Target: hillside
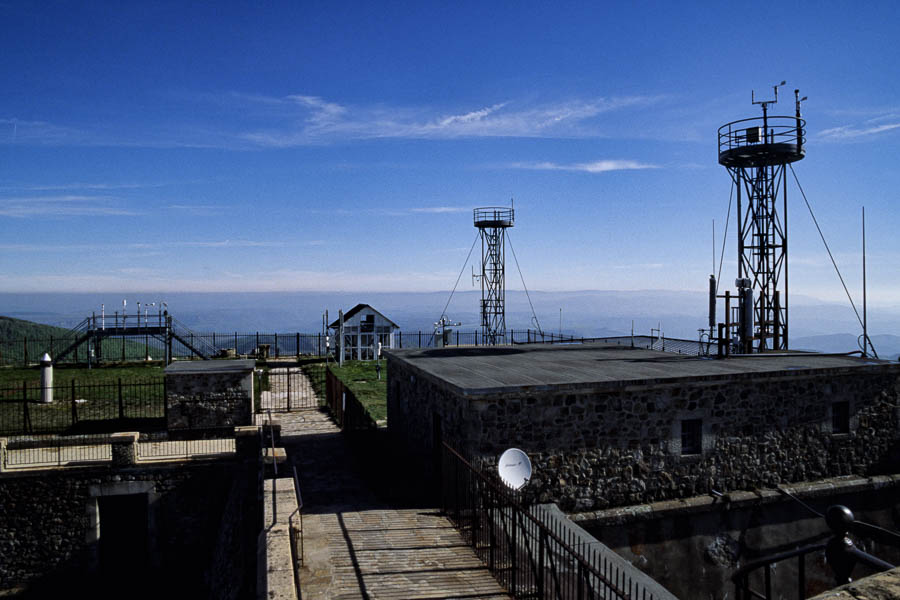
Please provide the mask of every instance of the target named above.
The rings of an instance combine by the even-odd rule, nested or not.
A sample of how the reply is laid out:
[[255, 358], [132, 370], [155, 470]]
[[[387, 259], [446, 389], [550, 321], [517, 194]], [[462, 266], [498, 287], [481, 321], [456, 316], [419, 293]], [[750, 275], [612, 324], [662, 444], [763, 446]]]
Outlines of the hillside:
[[40, 324], [35, 322], [8, 317], [0, 316], [0, 340], [10, 341], [15, 340], [21, 340], [25, 338], [34, 339], [48, 339], [51, 337], [60, 337], [68, 334], [68, 330], [63, 328]]

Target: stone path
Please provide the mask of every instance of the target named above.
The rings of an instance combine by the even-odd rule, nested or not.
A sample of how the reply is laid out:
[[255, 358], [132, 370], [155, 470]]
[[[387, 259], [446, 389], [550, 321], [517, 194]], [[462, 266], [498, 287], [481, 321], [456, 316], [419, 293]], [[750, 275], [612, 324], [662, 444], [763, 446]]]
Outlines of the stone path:
[[304, 560], [299, 573], [303, 600], [364, 598], [443, 599], [458, 598], [505, 599], [509, 597], [448, 521], [433, 508], [397, 508], [380, 501], [355, 470], [353, 456], [345, 438], [326, 414], [315, 409], [278, 414], [282, 427], [282, 445], [286, 448], [289, 462], [298, 467], [304, 510], [303, 520]]
[[260, 406], [262, 411], [282, 411], [316, 407], [317, 399], [312, 384], [300, 367], [276, 367], [268, 370], [269, 390], [260, 393]]

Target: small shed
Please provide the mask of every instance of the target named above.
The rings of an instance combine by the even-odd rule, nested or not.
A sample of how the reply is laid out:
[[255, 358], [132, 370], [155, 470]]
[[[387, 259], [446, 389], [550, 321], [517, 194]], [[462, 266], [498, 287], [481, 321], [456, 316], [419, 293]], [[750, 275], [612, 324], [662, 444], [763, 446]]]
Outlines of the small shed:
[[344, 360], [375, 360], [380, 343], [382, 349], [394, 349], [394, 332], [400, 327], [387, 317], [369, 305], [361, 303], [343, 314], [343, 335], [341, 340], [340, 325], [340, 318], [328, 325], [335, 333], [336, 351], [343, 352]]

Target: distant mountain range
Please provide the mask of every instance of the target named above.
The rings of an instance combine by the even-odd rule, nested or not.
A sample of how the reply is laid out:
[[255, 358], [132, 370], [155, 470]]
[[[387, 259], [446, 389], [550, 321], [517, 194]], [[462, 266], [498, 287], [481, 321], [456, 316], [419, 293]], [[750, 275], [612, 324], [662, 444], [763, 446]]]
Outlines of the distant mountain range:
[[[368, 303], [399, 324], [403, 331], [431, 331], [446, 305], [446, 313], [464, 332], [479, 329], [479, 290], [455, 293], [448, 305], [449, 293], [325, 292], [132, 294], [82, 293], [0, 294], [0, 314], [68, 329], [93, 312], [99, 315], [104, 302], [107, 316], [122, 310], [122, 298], [126, 296], [128, 315], [137, 314], [137, 300], [156, 302], [153, 312], [165, 301], [171, 314], [190, 329], [199, 332], [321, 332], [324, 313], [329, 310], [329, 320], [335, 320], [339, 309], [348, 310], [359, 302]], [[621, 335], [630, 333], [633, 324], [635, 333], [647, 335], [652, 328], [660, 328], [666, 336], [697, 339], [699, 328], [707, 328], [707, 297], [706, 293], [659, 290], [624, 291], [581, 290], [568, 292], [531, 292], [530, 299], [521, 291], [507, 291], [507, 329], [536, 329], [588, 336]], [[861, 329], [850, 306], [794, 295], [791, 299], [790, 336], [791, 347], [830, 352], [845, 352], [857, 349], [856, 338]], [[880, 355], [894, 358], [900, 353], [900, 311], [869, 308], [869, 333]], [[724, 307], [720, 305], [717, 320], [723, 320]]]

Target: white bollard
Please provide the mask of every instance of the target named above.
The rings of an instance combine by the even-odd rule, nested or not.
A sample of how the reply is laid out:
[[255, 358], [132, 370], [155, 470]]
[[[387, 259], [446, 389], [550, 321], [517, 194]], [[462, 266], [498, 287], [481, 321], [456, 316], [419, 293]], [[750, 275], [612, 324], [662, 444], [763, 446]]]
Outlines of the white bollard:
[[46, 403], [53, 403], [53, 369], [52, 360], [49, 354], [45, 353], [40, 360], [41, 372], [41, 402]]

